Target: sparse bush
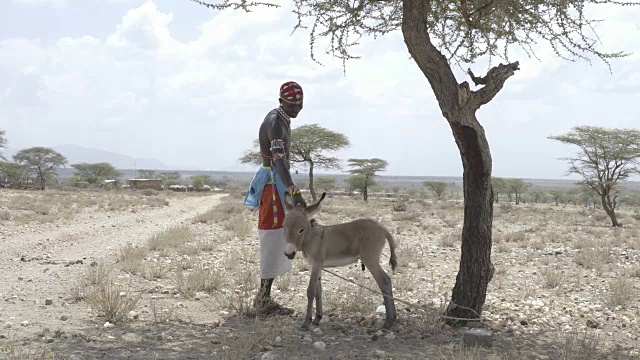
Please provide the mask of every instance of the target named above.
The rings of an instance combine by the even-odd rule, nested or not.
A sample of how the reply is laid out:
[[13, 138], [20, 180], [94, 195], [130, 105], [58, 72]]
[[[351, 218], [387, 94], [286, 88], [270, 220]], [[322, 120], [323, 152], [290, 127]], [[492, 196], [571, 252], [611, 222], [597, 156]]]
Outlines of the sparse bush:
[[147, 253], [147, 248], [135, 246], [128, 244], [120, 250], [120, 254], [118, 260], [122, 271], [132, 274], [140, 274], [143, 270], [143, 262]]
[[397, 198], [394, 202], [392, 209], [397, 212], [403, 212], [407, 210], [407, 200], [404, 198]]
[[162, 303], [158, 304], [158, 299], [152, 299], [150, 308], [153, 318], [154, 323], [163, 324], [167, 324], [173, 315], [173, 310], [171, 306], [166, 306]]
[[577, 264], [582, 266], [588, 269], [594, 269], [599, 272], [601, 272], [605, 264], [609, 262], [610, 256], [608, 250], [604, 249], [595, 249], [587, 248], [589, 249], [584, 249], [578, 252], [574, 255], [574, 259]]
[[130, 288], [124, 288], [111, 281], [106, 281], [95, 286], [88, 294], [87, 299], [90, 308], [100, 316], [104, 317], [105, 320], [113, 324], [117, 324], [125, 320], [127, 315], [130, 311], [134, 310], [142, 296], [142, 292], [135, 294], [129, 293]]
[[186, 226], [178, 226], [153, 234], [147, 242], [149, 250], [162, 250], [166, 248], [175, 248], [180, 246], [193, 240], [194, 235], [190, 229]]
[[557, 268], [542, 268], [539, 272], [542, 277], [544, 282], [544, 286], [548, 288], [556, 288], [561, 285], [563, 277], [563, 273]]
[[5, 221], [9, 221], [12, 219], [11, 214], [8, 210], [0, 210], [0, 220]]
[[456, 234], [443, 234], [439, 239], [439, 245], [442, 247], [455, 247], [460, 241], [460, 237]]
[[608, 305], [613, 307], [618, 306], [626, 307], [630, 302], [636, 298], [636, 296], [633, 284], [629, 278], [623, 276], [619, 276], [613, 280], [608, 284], [608, 291], [605, 296], [605, 301]]
[[199, 265], [193, 268], [186, 276], [182, 270], [176, 271], [175, 280], [176, 287], [181, 294], [186, 298], [192, 298], [199, 292], [213, 293], [213, 291], [221, 289], [223, 284], [223, 277], [212, 269]]

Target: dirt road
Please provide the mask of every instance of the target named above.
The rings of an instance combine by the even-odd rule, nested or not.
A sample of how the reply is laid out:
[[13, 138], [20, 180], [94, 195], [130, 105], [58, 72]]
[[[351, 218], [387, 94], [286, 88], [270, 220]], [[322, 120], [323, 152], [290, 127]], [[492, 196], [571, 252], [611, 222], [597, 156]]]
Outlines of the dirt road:
[[[30, 337], [46, 329], [53, 330], [62, 327], [85, 326], [89, 315], [85, 305], [70, 304], [66, 300], [69, 296], [68, 289], [84, 268], [93, 261], [106, 260], [116, 254], [120, 248], [128, 243], [141, 245], [153, 234], [161, 230], [187, 222], [193, 217], [214, 207], [223, 195], [216, 194], [209, 196], [170, 197], [168, 206], [160, 208], [150, 208], [134, 212], [90, 212], [78, 214], [71, 225], [42, 224], [29, 226], [0, 227], [0, 240], [2, 244], [0, 255], [0, 326], [5, 332], [10, 331], [19, 338]], [[45, 304], [48, 298], [53, 304]]]

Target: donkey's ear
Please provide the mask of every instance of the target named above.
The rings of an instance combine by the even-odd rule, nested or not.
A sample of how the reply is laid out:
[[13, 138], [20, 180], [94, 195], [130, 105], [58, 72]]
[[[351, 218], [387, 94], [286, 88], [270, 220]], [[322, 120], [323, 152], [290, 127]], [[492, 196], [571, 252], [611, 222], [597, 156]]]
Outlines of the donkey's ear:
[[307, 206], [305, 210], [306, 215], [309, 216], [313, 216], [320, 210], [322, 202], [326, 196], [326, 192], [323, 192], [319, 200], [315, 203]]
[[291, 211], [295, 208], [294, 207], [291, 200], [291, 196], [287, 193], [285, 193], [284, 210], [287, 211]]

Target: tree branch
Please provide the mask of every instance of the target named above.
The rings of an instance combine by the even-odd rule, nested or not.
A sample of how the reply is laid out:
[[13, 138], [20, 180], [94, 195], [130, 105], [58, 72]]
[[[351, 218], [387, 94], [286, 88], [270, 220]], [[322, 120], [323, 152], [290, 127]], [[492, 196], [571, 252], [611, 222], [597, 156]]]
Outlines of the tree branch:
[[472, 98], [475, 102], [478, 108], [483, 105], [491, 101], [503, 87], [506, 80], [515, 74], [515, 71], [519, 70], [519, 62], [517, 61], [512, 63], [506, 64], [501, 63], [497, 66], [490, 69], [484, 77], [475, 76], [470, 67], [467, 72], [470, 76], [475, 85], [484, 85], [484, 87], [476, 91], [472, 91]]

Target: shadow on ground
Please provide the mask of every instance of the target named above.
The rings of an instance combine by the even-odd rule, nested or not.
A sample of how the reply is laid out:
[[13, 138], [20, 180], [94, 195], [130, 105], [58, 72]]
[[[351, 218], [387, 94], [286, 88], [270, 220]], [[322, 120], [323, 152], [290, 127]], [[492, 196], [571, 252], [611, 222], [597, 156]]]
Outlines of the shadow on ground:
[[[148, 322], [131, 322], [108, 328], [93, 326], [68, 332], [64, 334], [51, 334], [52, 343], [45, 344], [42, 338], [31, 339], [31, 345], [45, 346], [54, 352], [56, 359], [282, 359], [445, 359], [459, 360], [502, 359], [617, 360], [639, 359], [628, 355], [630, 347], [616, 349], [598, 342], [594, 332], [567, 334], [551, 331], [544, 334], [524, 334], [513, 336], [504, 332], [494, 332], [493, 345], [489, 348], [473, 348], [461, 346], [464, 329], [452, 329], [434, 322], [435, 311], [428, 316], [420, 316], [402, 311], [403, 315], [391, 333], [379, 331], [376, 327], [382, 324], [382, 319], [369, 326], [361, 326], [359, 318], [327, 315], [328, 321], [320, 325], [320, 330], [305, 331], [299, 328], [302, 319], [297, 317], [260, 320], [237, 316], [228, 318], [220, 327], [179, 321], [168, 324], [156, 324]], [[26, 341], [13, 341], [17, 348], [28, 346]]]

